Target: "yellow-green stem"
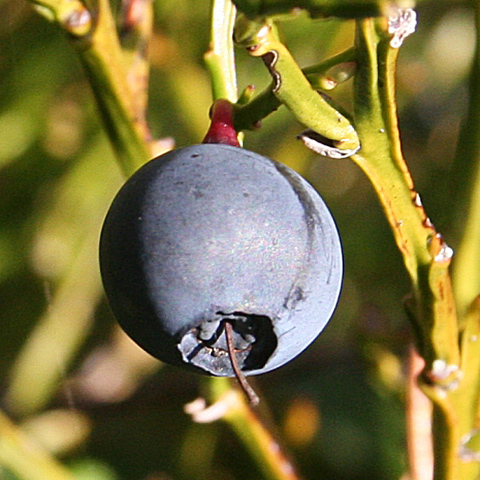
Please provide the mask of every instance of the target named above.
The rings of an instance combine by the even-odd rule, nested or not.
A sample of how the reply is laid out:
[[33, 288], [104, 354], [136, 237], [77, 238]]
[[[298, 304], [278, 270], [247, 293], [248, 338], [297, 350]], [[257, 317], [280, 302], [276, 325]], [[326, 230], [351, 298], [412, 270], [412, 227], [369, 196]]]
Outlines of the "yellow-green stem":
[[476, 50], [470, 74], [470, 89], [469, 110], [461, 131], [455, 165], [455, 181], [458, 186], [458, 192], [460, 199], [457, 203], [457, 216], [463, 220], [467, 210], [466, 223], [462, 225], [463, 231], [461, 242], [457, 249], [453, 266], [453, 278], [457, 305], [460, 318], [468, 311], [474, 300], [480, 293], [480, 234], [480, 81], [480, 2], [475, 0], [476, 38]]
[[74, 480], [73, 475], [63, 466], [47, 452], [38, 445], [30, 438], [0, 410], [0, 477], [2, 477], [2, 468], [6, 468], [18, 478], [24, 480]]
[[395, 63], [398, 50], [392, 48], [382, 19], [357, 21], [357, 41], [358, 68], [355, 80], [355, 125], [362, 143], [362, 150], [352, 158], [366, 173], [378, 194], [412, 282], [413, 294], [412, 316], [417, 336], [417, 344], [426, 362], [426, 369], [422, 378], [424, 390], [434, 404], [435, 480], [457, 480], [459, 434], [456, 421], [456, 411], [449, 392], [456, 389], [461, 376], [460, 369], [460, 354], [458, 344], [458, 326], [449, 273], [451, 252], [426, 215], [402, 155], [395, 103]]
[[[144, 112], [139, 112], [135, 92], [130, 86], [127, 79], [127, 67], [128, 63], [123, 55], [110, 5], [109, 0], [98, 0], [95, 6], [95, 11], [90, 11], [79, 0], [31, 0], [32, 4], [46, 17], [56, 21], [67, 33], [83, 64], [109, 137], [120, 165], [125, 175], [130, 175], [151, 157], [151, 152], [148, 146], [148, 133], [144, 119]], [[81, 22], [77, 21], [78, 18], [83, 18]]]
[[[368, 19], [359, 22], [357, 31], [358, 69], [355, 79], [355, 126], [361, 137], [362, 147], [360, 152], [352, 158], [367, 174], [379, 197], [412, 282], [415, 300], [415, 315], [422, 335], [420, 349], [430, 369], [434, 360], [441, 360], [448, 365], [458, 365], [457, 326], [448, 274], [449, 258], [448, 249], [426, 215], [402, 155], [396, 115], [394, 75], [397, 50], [390, 47], [388, 38], [382, 38], [377, 32], [375, 21]], [[440, 312], [444, 318], [435, 318]]]
[[[205, 380], [208, 400], [213, 404], [225, 402], [228, 406], [227, 412], [222, 418], [232, 429], [240, 439], [248, 450], [267, 479], [274, 480], [295, 480], [299, 479], [291, 463], [265, 424], [260, 419], [259, 415], [254, 411], [244, 395], [232, 386], [232, 380], [222, 378], [210, 377]], [[235, 17], [235, 9], [231, 0], [214, 0], [212, 8], [212, 21], [211, 50], [204, 56], [209, 68], [212, 80], [214, 100], [225, 98], [234, 103], [237, 99], [237, 90], [235, 69], [233, 53], [233, 29]]]
[[145, 135], [143, 120], [138, 114], [132, 90], [128, 84], [125, 64], [108, 0], [98, 0], [98, 22], [89, 41], [80, 39], [76, 45], [87, 74], [111, 142], [124, 173], [129, 176], [140, 166], [151, 158]]
[[232, 388], [231, 380], [221, 377], [213, 377], [205, 379], [208, 400], [213, 403], [212, 407], [225, 412], [221, 419], [226, 422], [239, 438], [256, 462], [265, 479], [270, 480], [301, 480], [294, 467], [278, 440], [272, 432], [273, 428], [263, 419], [267, 416], [265, 405], [261, 403], [258, 409], [253, 410], [246, 400], [245, 395], [237, 388]]
[[[266, 479], [273, 480], [300, 480], [300, 479], [290, 459], [287, 457], [278, 441], [258, 415], [248, 406], [243, 398], [238, 400], [236, 407], [230, 409], [225, 418], [250, 452], [252, 456], [256, 460], [259, 467]], [[236, 396], [241, 393], [235, 392]]]
[[122, 54], [126, 68], [128, 85], [131, 91], [131, 95], [134, 101], [135, 115], [135, 120], [142, 134], [142, 138], [146, 140], [150, 139], [150, 132], [146, 116], [148, 104], [148, 88], [150, 68], [149, 57], [149, 49], [153, 28], [153, 0], [144, 0], [140, 2], [136, 0], [123, 1], [123, 7], [120, 30]]
[[212, 6], [210, 49], [205, 55], [205, 61], [209, 69], [212, 83], [213, 98], [218, 99], [225, 98], [234, 104], [237, 100], [237, 86], [232, 32], [234, 27], [236, 10], [234, 4], [229, 0], [214, 0]]

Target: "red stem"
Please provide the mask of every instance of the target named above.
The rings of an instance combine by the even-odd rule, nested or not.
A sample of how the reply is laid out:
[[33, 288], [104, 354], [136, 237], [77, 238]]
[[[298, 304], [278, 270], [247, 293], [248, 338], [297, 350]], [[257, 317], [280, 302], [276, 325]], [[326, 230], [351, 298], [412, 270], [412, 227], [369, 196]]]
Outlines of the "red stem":
[[214, 102], [211, 112], [211, 124], [203, 142], [204, 143], [223, 144], [240, 147], [235, 129], [233, 125], [234, 113], [234, 107], [232, 103], [224, 99], [219, 99]]

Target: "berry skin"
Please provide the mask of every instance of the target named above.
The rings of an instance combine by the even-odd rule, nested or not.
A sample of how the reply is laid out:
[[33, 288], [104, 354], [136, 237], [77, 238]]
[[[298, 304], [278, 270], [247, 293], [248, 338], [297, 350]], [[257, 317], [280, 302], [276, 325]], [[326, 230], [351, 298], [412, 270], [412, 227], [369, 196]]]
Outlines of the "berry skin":
[[127, 334], [150, 354], [165, 362], [194, 369], [201, 373], [222, 376], [234, 376], [226, 345], [225, 322], [232, 324], [237, 362], [245, 375], [261, 374], [279, 367], [298, 355], [319, 335], [331, 317], [339, 296], [342, 278], [342, 255], [340, 241], [332, 216], [316, 191], [299, 175], [287, 167], [260, 155], [234, 146], [215, 144], [202, 144], [174, 150], [147, 163], [127, 181], [117, 195], [106, 217], [100, 241], [100, 266], [105, 289], [112, 311]]

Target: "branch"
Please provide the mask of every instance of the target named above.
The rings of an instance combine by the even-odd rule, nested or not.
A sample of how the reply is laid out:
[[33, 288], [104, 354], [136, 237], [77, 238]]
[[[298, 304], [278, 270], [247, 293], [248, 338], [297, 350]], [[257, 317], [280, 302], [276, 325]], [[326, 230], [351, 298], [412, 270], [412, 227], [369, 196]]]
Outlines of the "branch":
[[413, 182], [402, 154], [396, 115], [394, 77], [396, 56], [399, 51], [389, 45], [389, 37], [379, 38], [375, 22], [371, 19], [358, 22], [357, 33], [358, 69], [355, 79], [355, 125], [362, 141], [362, 150], [352, 158], [366, 173], [378, 194], [412, 282], [415, 302], [414, 312], [420, 334], [420, 350], [427, 363], [427, 369], [432, 369], [434, 361], [441, 360], [447, 365], [459, 365], [459, 354], [457, 342], [457, 323], [448, 269], [452, 252], [444, 242], [425, 213], [419, 196], [414, 189]]
[[421, 385], [434, 405], [435, 479], [457, 480], [459, 430], [456, 422], [457, 412], [449, 392], [458, 388], [461, 377], [457, 319], [449, 273], [452, 251], [443, 241], [425, 212], [402, 155], [396, 114], [394, 73], [398, 48], [393, 48], [383, 20], [366, 19], [357, 23], [358, 70], [355, 79], [355, 124], [362, 143], [362, 150], [352, 158], [366, 173], [378, 194], [411, 280], [413, 289], [412, 318], [417, 336], [418, 347], [426, 363]]
[[138, 113], [135, 93], [128, 84], [126, 62], [123, 56], [114, 21], [108, 0], [98, 0], [98, 8], [95, 12], [88, 10], [79, 0], [31, 0], [40, 12], [49, 18], [55, 20], [68, 34], [72, 44], [76, 49], [84, 66], [106, 128], [122, 170], [128, 176], [152, 156], [148, 148], [143, 115]]
[[210, 49], [205, 55], [204, 58], [210, 73], [212, 84], [214, 99], [226, 99], [233, 103], [237, 102], [237, 85], [232, 33], [235, 21], [236, 8], [230, 0], [224, 0], [222, 1], [214, 1], [212, 9]]
[[[45, 406], [58, 387], [58, 383], [88, 332], [94, 310], [101, 297], [102, 290], [96, 261], [99, 223], [102, 217], [93, 215], [87, 223], [79, 221], [75, 226], [81, 243], [73, 266], [60, 281], [49, 308], [42, 317], [16, 360], [7, 399], [8, 404], [17, 414], [26, 415]], [[146, 141], [148, 136], [144, 113], [146, 101], [128, 82], [126, 73], [134, 62], [128, 60], [120, 46], [108, 0], [99, 0], [98, 11], [90, 11], [78, 0], [36, 0], [32, 2], [37, 10], [59, 24], [64, 29], [84, 64], [117, 157], [124, 173], [128, 176], [151, 156]], [[112, 195], [102, 183], [102, 188], [93, 193], [95, 205], [104, 208], [104, 204]], [[142, 31], [148, 28], [144, 25], [151, 20], [151, 15], [144, 15], [141, 19]], [[47, 346], [53, 344], [60, 346], [53, 350]], [[116, 183], [112, 183], [112, 188], [117, 188]], [[110, 197], [104, 198], [106, 192]]]
[[193, 420], [199, 423], [209, 423], [220, 419], [226, 422], [234, 431], [256, 461], [259, 468], [263, 473], [266, 479], [273, 480], [300, 480], [295, 468], [276, 437], [272, 433], [266, 422], [262, 419], [258, 410], [253, 410], [250, 405], [246, 402], [245, 397], [240, 391], [231, 388], [229, 380], [225, 378], [214, 377], [208, 380], [208, 385], [213, 403], [207, 407], [201, 398], [186, 406], [186, 412], [192, 415]]
[[149, 141], [151, 136], [147, 122], [146, 114], [148, 103], [148, 89], [150, 65], [148, 56], [153, 27], [153, 0], [123, 0], [121, 20], [119, 28], [119, 34], [121, 41], [122, 55], [125, 60], [127, 76], [127, 81], [131, 91], [136, 113], [135, 118], [141, 129], [143, 138]]
[[476, 30], [476, 50], [470, 74], [470, 89], [469, 110], [461, 131], [455, 162], [454, 176], [456, 195], [460, 197], [460, 201], [457, 201], [456, 210], [457, 218], [466, 219], [464, 224], [461, 242], [456, 251], [453, 274], [455, 293], [459, 313], [462, 317], [468, 310], [480, 292], [480, 151], [480, 27], [480, 4], [478, 0], [473, 2], [475, 6]]
[[[275, 480], [299, 480], [294, 468], [281, 447], [245, 396], [232, 386], [231, 381], [225, 378], [209, 377], [205, 381], [211, 406], [206, 408], [201, 404], [199, 410], [190, 410], [195, 421], [206, 422], [221, 419], [229, 425], [250, 452], [260, 468], [268, 479]], [[235, 9], [230, 0], [214, 0], [212, 14], [211, 50], [206, 54], [205, 59], [210, 70], [213, 87], [214, 100], [225, 98], [234, 103], [237, 99], [236, 77], [233, 53], [233, 31], [235, 15]]]
[[[235, 126], [238, 131], [250, 129], [254, 128], [258, 123], [270, 114], [277, 110], [282, 104], [273, 91], [275, 85], [271, 84], [247, 103], [243, 104], [237, 106], [235, 114]], [[302, 69], [303, 73], [308, 79], [314, 89], [319, 90], [324, 90], [325, 84], [331, 81], [330, 71], [343, 64], [355, 62], [356, 57], [355, 50], [352, 48], [326, 60], [318, 64]]]

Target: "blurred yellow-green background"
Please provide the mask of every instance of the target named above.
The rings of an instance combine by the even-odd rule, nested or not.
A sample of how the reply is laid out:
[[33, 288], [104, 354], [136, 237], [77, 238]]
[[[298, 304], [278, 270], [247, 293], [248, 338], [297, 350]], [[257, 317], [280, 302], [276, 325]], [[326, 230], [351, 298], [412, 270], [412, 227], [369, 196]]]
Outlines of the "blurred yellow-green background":
[[[104, 214], [123, 179], [97, 114], [90, 88], [77, 55], [62, 31], [37, 14], [26, 0], [0, 0], [0, 390], [2, 406], [27, 432], [83, 479], [165, 480], [170, 479], [259, 479], [259, 471], [237, 438], [222, 423], [194, 424], [183, 408], [202, 393], [198, 377], [172, 367], [163, 367], [142, 352], [119, 331], [104, 299], [96, 261], [98, 236]], [[245, 147], [284, 162], [304, 175], [320, 192], [334, 214], [344, 245], [345, 277], [342, 296], [333, 320], [314, 345], [284, 368], [255, 379], [254, 384], [267, 403], [279, 431], [306, 479], [391, 480], [400, 478], [406, 469], [404, 404], [405, 396], [405, 359], [412, 336], [402, 303], [410, 287], [401, 259], [371, 186], [352, 161], [318, 158], [294, 138], [302, 128], [284, 108], [264, 120], [261, 129], [246, 133]], [[456, 199], [462, 196], [463, 180], [452, 172], [459, 126], [468, 106], [467, 79], [475, 43], [474, 16], [468, 2], [428, 1], [418, 5], [419, 29], [402, 45], [398, 69], [398, 102], [404, 153], [429, 216], [452, 248], [458, 244], [462, 218]], [[207, 127], [212, 88], [202, 55], [208, 50], [210, 3], [204, 0], [156, 0], [155, 28], [150, 51], [151, 64], [149, 121], [154, 137], [181, 146], [201, 141]], [[330, 19], [312, 21], [303, 16], [282, 23], [286, 41], [301, 66], [313, 64], [353, 45], [353, 22]], [[236, 51], [239, 88], [254, 84], [259, 91], [270, 81], [262, 61]], [[332, 96], [348, 110], [351, 84], [347, 81]], [[0, 466], [0, 479], [17, 479], [11, 471]]]

